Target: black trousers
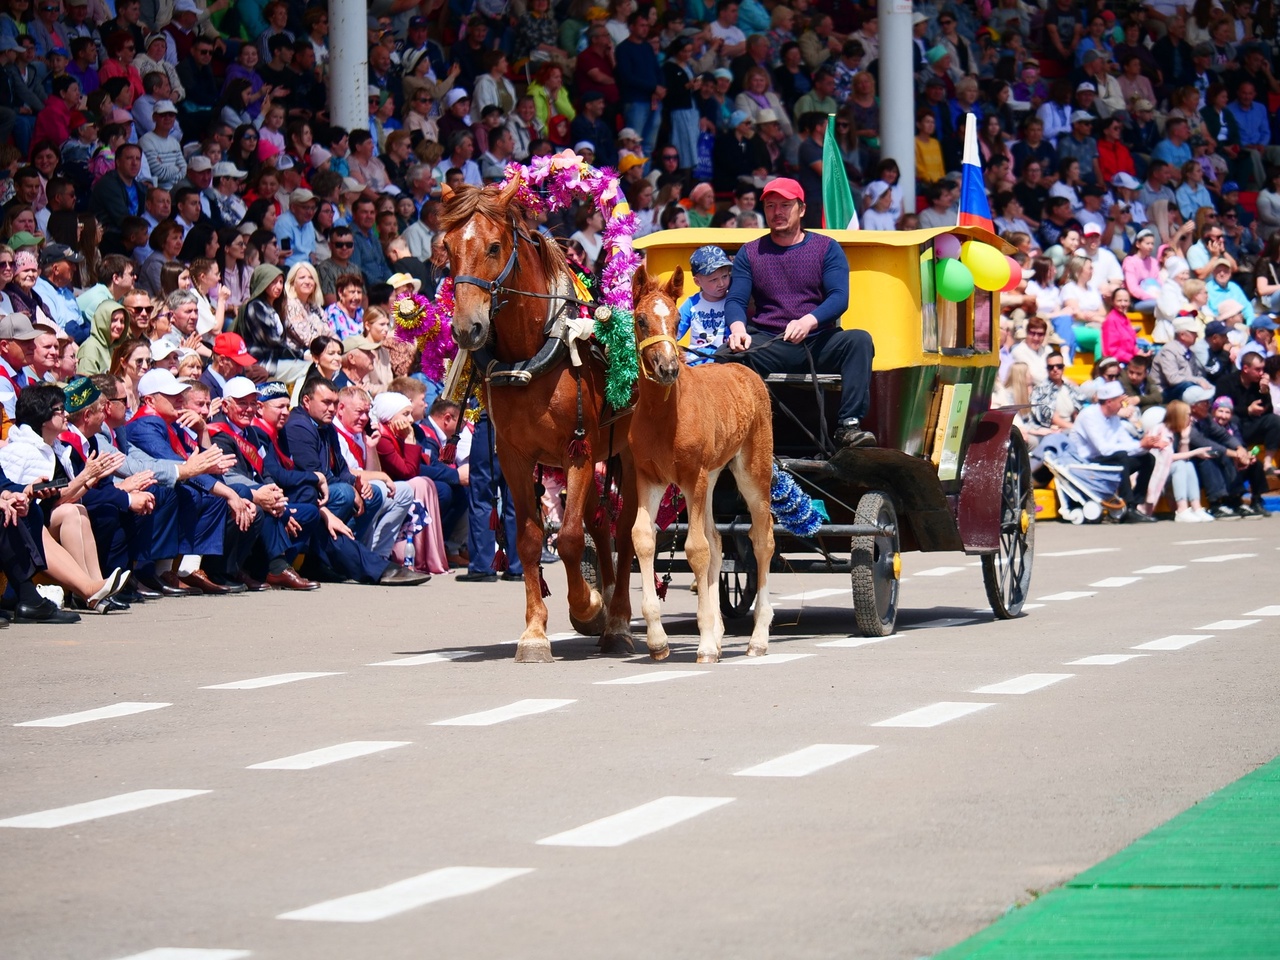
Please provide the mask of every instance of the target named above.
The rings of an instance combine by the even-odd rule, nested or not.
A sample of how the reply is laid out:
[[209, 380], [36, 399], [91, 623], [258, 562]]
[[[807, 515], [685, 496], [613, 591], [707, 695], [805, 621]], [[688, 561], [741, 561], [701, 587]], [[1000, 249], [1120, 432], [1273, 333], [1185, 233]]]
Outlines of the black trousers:
[[1241, 426], [1241, 431], [1246, 448], [1257, 444], [1265, 449], [1273, 452], [1280, 449], [1280, 415], [1272, 413], [1255, 418], [1242, 419]]
[[752, 340], [750, 349], [744, 353], [732, 353], [725, 345], [716, 352], [716, 362], [730, 361], [744, 363], [763, 377], [773, 373], [810, 373], [805, 347], [812, 353], [815, 368], [818, 373], [840, 373], [843, 382], [838, 417], [840, 421], [865, 418], [869, 407], [872, 362], [876, 351], [871, 337], [866, 331], [824, 327], [814, 332], [801, 344], [786, 342], [774, 331], [762, 329], [748, 322], [747, 328]]
[[[1148, 451], [1139, 454], [1119, 453], [1091, 459], [1093, 463], [1108, 465], [1118, 465], [1122, 467], [1121, 479], [1117, 494], [1129, 507], [1135, 507], [1145, 501], [1149, 482], [1155, 465], [1155, 459]], [[1130, 476], [1137, 472], [1137, 483], [1131, 483]]]
[[45, 559], [42, 546], [42, 525], [43, 515], [38, 506], [33, 505], [26, 516], [21, 518], [14, 524], [0, 526], [0, 568], [5, 574], [11, 586], [31, 579], [36, 573], [45, 568]]

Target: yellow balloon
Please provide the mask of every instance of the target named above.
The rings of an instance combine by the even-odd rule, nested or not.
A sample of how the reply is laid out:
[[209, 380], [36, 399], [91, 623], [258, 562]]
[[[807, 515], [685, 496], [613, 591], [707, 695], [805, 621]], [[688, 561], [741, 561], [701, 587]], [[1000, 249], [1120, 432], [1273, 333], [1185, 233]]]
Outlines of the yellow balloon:
[[994, 247], [981, 241], [970, 240], [962, 244], [960, 260], [971, 271], [976, 286], [989, 291], [1001, 290], [1010, 280], [1010, 268], [1004, 255]]

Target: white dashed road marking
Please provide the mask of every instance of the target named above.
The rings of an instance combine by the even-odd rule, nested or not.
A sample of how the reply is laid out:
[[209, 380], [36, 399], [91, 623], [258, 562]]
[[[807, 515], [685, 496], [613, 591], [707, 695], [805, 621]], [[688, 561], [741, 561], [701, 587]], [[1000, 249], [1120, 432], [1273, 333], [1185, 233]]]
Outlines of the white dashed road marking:
[[359, 923], [378, 921], [435, 902], [482, 891], [519, 876], [532, 872], [532, 868], [450, 867], [440, 869], [369, 891], [327, 901], [302, 909], [278, 915], [277, 919], [309, 921]]
[[823, 588], [784, 596], [777, 598], [780, 601], [809, 601], [821, 599], [834, 596], [847, 596], [851, 591], [847, 588]]
[[1213, 635], [1205, 634], [1196, 634], [1192, 635], [1172, 635], [1135, 646], [1130, 649], [1138, 650], [1179, 650], [1198, 642], [1212, 638]]
[[924, 707], [872, 724], [877, 727], [899, 727], [922, 728], [934, 727], [979, 711], [995, 704], [989, 703], [961, 702], [949, 702], [943, 701]]
[[367, 666], [413, 666], [434, 663], [447, 662], [479, 655], [479, 651], [459, 651], [444, 651], [427, 653], [368, 664]]
[[328, 676], [341, 675], [341, 672], [302, 672], [298, 673], [288, 673], [201, 687], [200, 689], [255, 689], [290, 683], [303, 680]]
[[462, 726], [488, 726], [527, 716], [533, 715], [557, 709], [575, 703], [576, 699], [524, 699], [498, 708], [439, 721], [431, 725]]
[[1104, 666], [1117, 665], [1138, 658], [1148, 656], [1145, 654], [1107, 654], [1103, 655], [1095, 655], [1068, 662], [1063, 665], [1079, 665]]
[[877, 637], [871, 638], [853, 637], [832, 641], [820, 642], [815, 645], [819, 647], [838, 648], [851, 648], [884, 642], [898, 635], [893, 634], [887, 637]]
[[407, 741], [353, 741], [252, 765], [245, 769], [306, 770], [411, 744]]
[[1208, 563], [1217, 563], [1240, 559], [1255, 558], [1257, 555], [1253, 553], [1240, 553], [1238, 554], [1229, 554], [1198, 558], [1194, 558], [1191, 562]]
[[736, 772], [734, 776], [765, 777], [802, 777], [875, 749], [875, 745], [835, 744], [816, 744]]
[[121, 960], [242, 960], [252, 955], [250, 951], [229, 949], [182, 948], [167, 947], [153, 949], [118, 959]]
[[1184, 569], [1185, 565], [1156, 565], [1133, 571], [1137, 574], [1146, 575], [1153, 575], [1169, 573]]
[[1022, 695], [1036, 691], [1070, 678], [1075, 674], [1030, 673], [1001, 682], [980, 687], [970, 692], [982, 695]]
[[44, 829], [55, 828], [134, 811], [212, 792], [206, 790], [161, 789], [147, 789], [73, 805], [0, 820], [0, 827]]
[[1067, 591], [1059, 593], [1041, 597], [1040, 600], [1045, 601], [1067, 601], [1096, 595], [1096, 591]]
[[1258, 619], [1223, 619], [1193, 629], [1199, 630], [1233, 630], [1251, 626], [1260, 622]]
[[19, 727], [67, 727], [83, 723], [132, 715], [168, 707], [173, 704], [152, 702], [122, 702], [85, 711], [18, 723], [13, 725]]
[[1136, 576], [1131, 576], [1127, 577], [1111, 577], [1089, 584], [1090, 587], [1105, 588], [1117, 588], [1126, 586], [1140, 581], [1143, 578]]
[[1242, 542], [1253, 542], [1258, 538], [1244, 537], [1238, 538], [1222, 538], [1174, 541], [1173, 545], [1201, 545]]
[[1247, 612], [1245, 615], [1251, 617], [1261, 617], [1280, 616], [1280, 605], [1276, 606], [1268, 606]]
[[622, 677], [604, 681], [596, 681], [595, 685], [622, 685], [654, 683], [696, 676], [705, 675], [709, 671], [697, 670], [656, 670], [646, 673]]
[[793, 653], [780, 653], [754, 657], [744, 655], [731, 658], [723, 661], [730, 665], [778, 665], [814, 656], [813, 654]]
[[729, 803], [736, 799], [731, 797], [706, 797], [666, 796], [631, 809], [537, 841], [538, 845], [585, 847], [616, 847], [682, 822]]
[[1086, 548], [1052, 552], [1036, 552], [1037, 558], [1050, 557], [1068, 557], [1081, 556], [1113, 552], [1117, 552], [1122, 548], [1116, 547], [1109, 547], [1105, 548]]
[[933, 577], [939, 577], [962, 571], [962, 567], [943, 566], [916, 572], [914, 576]]

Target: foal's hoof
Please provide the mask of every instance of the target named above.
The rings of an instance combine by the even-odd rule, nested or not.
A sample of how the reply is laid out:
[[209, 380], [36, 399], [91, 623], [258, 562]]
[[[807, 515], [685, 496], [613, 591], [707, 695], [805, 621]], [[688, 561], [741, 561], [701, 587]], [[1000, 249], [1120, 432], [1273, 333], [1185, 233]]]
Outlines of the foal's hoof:
[[747, 655], [749, 657], [759, 657], [766, 656], [768, 652], [767, 645], [760, 645], [758, 646], [753, 644], [748, 646]]
[[623, 633], [605, 633], [601, 638], [599, 645], [600, 653], [607, 656], [626, 656], [634, 653], [633, 641], [630, 635]]
[[717, 663], [719, 659], [718, 655], [706, 654], [697, 655], [696, 662], [699, 663]]
[[539, 642], [521, 642], [517, 644], [516, 662], [525, 663], [549, 663], [554, 661], [549, 641]]
[[670, 654], [670, 649], [668, 645], [664, 644], [662, 647], [655, 649], [650, 649], [649, 654], [652, 660], [657, 661], [662, 661], [668, 658]]

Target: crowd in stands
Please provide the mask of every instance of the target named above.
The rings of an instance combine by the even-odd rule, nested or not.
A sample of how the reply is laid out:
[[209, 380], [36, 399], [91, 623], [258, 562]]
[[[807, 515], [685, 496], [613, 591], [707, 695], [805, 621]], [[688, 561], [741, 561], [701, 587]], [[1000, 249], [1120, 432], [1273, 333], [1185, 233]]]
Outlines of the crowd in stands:
[[[376, 0], [368, 6], [368, 120], [349, 130], [331, 123], [329, 13], [318, 0], [0, 0], [0, 503], [5, 519], [0, 555], [10, 588], [0, 612], [20, 621], [63, 620], [160, 596], [315, 588], [322, 579], [411, 584], [468, 563], [467, 580], [488, 580], [494, 539], [475, 518], [492, 504], [492, 457], [450, 444], [460, 416], [390, 329], [393, 298], [410, 291], [433, 297], [450, 270], [439, 222], [444, 189], [501, 181], [508, 163], [567, 149], [618, 172], [641, 234], [693, 227], [762, 227], [757, 193], [779, 175], [797, 178], [806, 198], [805, 226], [820, 225], [825, 141], [833, 139], [866, 229], [897, 230], [955, 224], [962, 124], [973, 115], [996, 227], [1015, 248], [1026, 279], [1003, 299], [1001, 388], [1036, 444], [1078, 436], [1080, 456], [1125, 463], [1129, 517], [1146, 517], [1155, 501], [1151, 477], [1171, 476], [1186, 514], [1196, 516], [1189, 476], [1206, 489], [1214, 515], [1261, 513], [1268, 458], [1280, 447], [1274, 312], [1280, 305], [1280, 140], [1277, 136], [1276, 13], [1273, 0], [1155, 0], [1147, 5], [1066, 0], [915, 3], [911, 53], [916, 84], [915, 197], [903, 197], [897, 160], [881, 156], [877, 4], [850, 0]], [[588, 280], [601, 268], [602, 216], [582, 206], [547, 215], [542, 225]], [[1063, 374], [1078, 351], [1099, 356], [1097, 376], [1077, 386]], [[41, 574], [63, 587], [69, 610], [59, 610], [34, 588]], [[1151, 337], [1136, 337], [1128, 312], [1152, 315]]]

